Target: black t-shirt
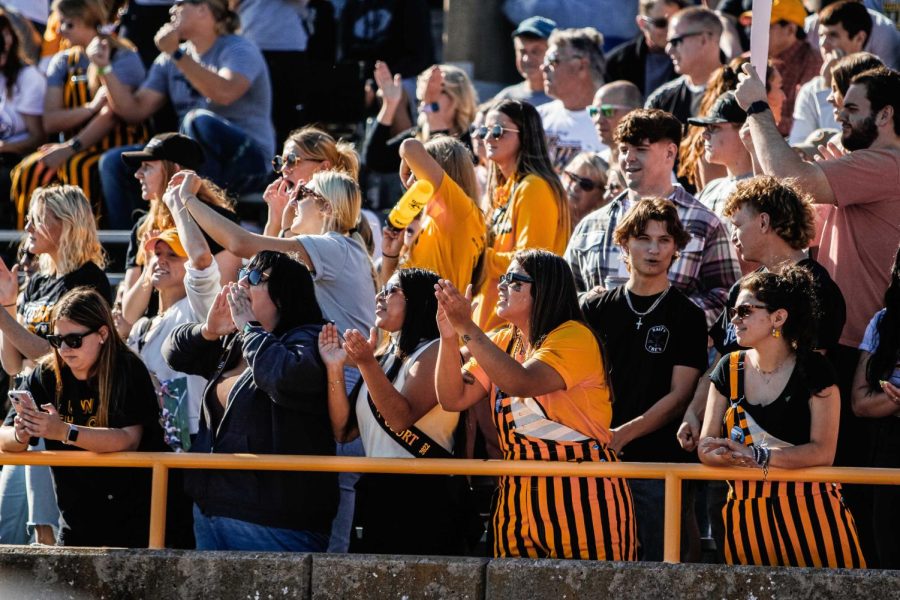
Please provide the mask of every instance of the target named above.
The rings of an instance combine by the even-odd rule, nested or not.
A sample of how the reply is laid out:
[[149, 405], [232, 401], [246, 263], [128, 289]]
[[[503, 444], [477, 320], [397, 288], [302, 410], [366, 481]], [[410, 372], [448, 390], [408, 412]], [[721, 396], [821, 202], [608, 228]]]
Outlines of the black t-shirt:
[[[140, 228], [146, 220], [149, 213], [144, 212], [138, 219], [131, 231], [128, 248], [126, 253], [125, 268], [128, 269], [138, 266], [137, 259], [138, 254], [141, 249], [138, 238], [138, 232]], [[237, 215], [230, 209], [215, 205], [206, 204], [217, 213], [227, 218], [233, 222], [237, 222]], [[200, 228], [210, 249], [211, 254], [215, 255], [225, 249]]]
[[[66, 524], [62, 536], [64, 545], [111, 546], [139, 547], [147, 544], [149, 513], [150, 470], [146, 469], [52, 467], [59, 507]], [[122, 384], [109, 406], [107, 426], [113, 428], [141, 425], [144, 430], [137, 451], [167, 451], [159, 419], [158, 401], [148, 371], [138, 356], [126, 349], [118, 355], [115, 370]], [[99, 412], [99, 396], [96, 382], [78, 380], [67, 367], [62, 368], [62, 395], [57, 404], [55, 392], [55, 377], [49, 365], [39, 365], [24, 381], [21, 388], [31, 391], [38, 406], [49, 403], [54, 405], [65, 422], [77, 425], [96, 426]], [[56, 451], [83, 450], [75, 445], [65, 445], [61, 441], [45, 439], [47, 450]], [[14, 409], [7, 414], [5, 425], [12, 425], [16, 413]]]
[[[738, 393], [743, 408], [757, 423], [763, 429], [772, 436], [795, 445], [809, 443], [811, 419], [810, 404], [818, 399], [816, 394], [836, 383], [836, 374], [830, 362], [819, 353], [808, 351], [798, 353], [794, 369], [783, 391], [774, 401], [765, 406], [752, 403], [752, 399], [743, 398], [743, 370], [739, 366], [738, 375]], [[711, 381], [715, 387], [726, 399], [730, 398], [730, 384], [731, 380], [729, 360], [729, 356], [724, 356], [710, 375]], [[741, 351], [741, 364], [746, 364], [745, 351]]]
[[[582, 307], [587, 321], [603, 341], [614, 394], [612, 426], [616, 427], [641, 415], [671, 390], [672, 374], [675, 366], [687, 366], [703, 371], [707, 364], [706, 326], [704, 312], [675, 288], [670, 288], [666, 296], [654, 310], [641, 318], [641, 328], [635, 327], [639, 317], [629, 308], [626, 299], [626, 285], [601, 293], [588, 292], [582, 299]], [[684, 462], [691, 456], [678, 446], [676, 438], [678, 421], [674, 420], [659, 429], [629, 443], [623, 450], [623, 456], [627, 461]], [[630, 295], [636, 311], [645, 312], [660, 297]]]
[[110, 303], [112, 299], [112, 290], [107, 276], [102, 269], [92, 262], [87, 262], [76, 270], [63, 276], [58, 276], [37, 274], [31, 277], [28, 283], [21, 302], [17, 310], [23, 321], [24, 326], [30, 331], [41, 337], [46, 337], [50, 332], [50, 313], [53, 307], [65, 293], [77, 287], [83, 286], [92, 287], [102, 295]]
[[[808, 270], [812, 276], [814, 293], [818, 302], [819, 314], [816, 324], [817, 333], [814, 339], [813, 348], [829, 351], [837, 346], [846, 320], [846, 305], [841, 291], [825, 269], [817, 262], [811, 259], [804, 259], [796, 264]], [[727, 309], [735, 306], [740, 290], [740, 280], [730, 289], [726, 307], [711, 328], [709, 334], [718, 353], [724, 355], [743, 348], [737, 344], [734, 325], [730, 322]], [[766, 268], [762, 267], [755, 272], [764, 272]]]

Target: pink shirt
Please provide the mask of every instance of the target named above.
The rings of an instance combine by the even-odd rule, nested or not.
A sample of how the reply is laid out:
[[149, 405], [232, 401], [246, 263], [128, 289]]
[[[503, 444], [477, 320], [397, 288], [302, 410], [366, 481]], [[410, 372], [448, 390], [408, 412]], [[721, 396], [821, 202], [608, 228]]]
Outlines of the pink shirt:
[[887, 149], [873, 150], [864, 149], [855, 151], [838, 159], [817, 163], [822, 169], [835, 196], [835, 208], [827, 214], [819, 246], [818, 261], [824, 266], [844, 294], [847, 308], [847, 319], [840, 341], [842, 345], [858, 347], [862, 340], [869, 320], [882, 306], [884, 294], [890, 282], [890, 273], [897, 248], [900, 243], [900, 151]]

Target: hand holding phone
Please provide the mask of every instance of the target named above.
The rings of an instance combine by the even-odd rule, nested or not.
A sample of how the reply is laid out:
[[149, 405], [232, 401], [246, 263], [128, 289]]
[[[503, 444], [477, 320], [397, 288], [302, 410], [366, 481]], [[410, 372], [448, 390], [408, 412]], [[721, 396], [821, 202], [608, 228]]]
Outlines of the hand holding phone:
[[23, 406], [33, 411], [38, 412], [39, 408], [37, 407], [36, 402], [30, 391], [26, 390], [12, 390], [8, 392], [8, 396], [17, 413], [21, 415]]

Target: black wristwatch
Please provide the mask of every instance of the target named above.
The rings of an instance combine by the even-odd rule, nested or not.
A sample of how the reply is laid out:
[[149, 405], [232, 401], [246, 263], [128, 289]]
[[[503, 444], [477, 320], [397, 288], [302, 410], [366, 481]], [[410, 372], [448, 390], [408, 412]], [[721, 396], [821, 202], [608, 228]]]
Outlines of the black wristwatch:
[[750, 116], [754, 114], [763, 112], [770, 109], [769, 104], [765, 101], [759, 100], [761, 101], [756, 101], [751, 104], [746, 111], [747, 116]]
[[432, 102], [430, 103], [424, 103], [422, 107], [422, 111], [426, 113], [436, 113], [440, 111], [440, 106], [438, 102]]
[[78, 428], [71, 424], [68, 424], [68, 430], [66, 436], [62, 441], [65, 445], [74, 445], [77, 441], [79, 433]]
[[185, 52], [180, 46], [170, 55], [173, 61], [177, 62], [178, 61], [185, 56]]
[[74, 153], [82, 152], [83, 147], [82, 141], [76, 137], [70, 140], [69, 144]]

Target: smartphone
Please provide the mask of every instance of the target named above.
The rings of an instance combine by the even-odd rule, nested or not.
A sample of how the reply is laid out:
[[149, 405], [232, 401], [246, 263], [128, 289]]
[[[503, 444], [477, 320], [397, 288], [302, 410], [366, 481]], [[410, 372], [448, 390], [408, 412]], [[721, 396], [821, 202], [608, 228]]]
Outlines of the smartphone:
[[26, 406], [35, 412], [39, 411], [35, 400], [30, 391], [26, 390], [12, 390], [8, 392], [8, 396], [16, 411], [21, 414], [21, 407]]

